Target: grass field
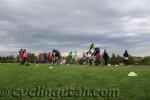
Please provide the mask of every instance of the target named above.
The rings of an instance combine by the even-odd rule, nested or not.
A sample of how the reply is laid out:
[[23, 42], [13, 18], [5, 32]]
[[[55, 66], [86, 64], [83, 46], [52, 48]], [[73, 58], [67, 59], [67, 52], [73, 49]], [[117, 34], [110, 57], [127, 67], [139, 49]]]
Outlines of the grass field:
[[[86, 66], [76, 65], [71, 65], [67, 66], [67, 65], [58, 66], [50, 65], [46, 64], [42, 64], [38, 66], [34, 65], [30, 65], [29, 67], [20, 66], [16, 64], [0, 64], [0, 100], [54, 100], [107, 100], [150, 100], [150, 67], [143, 66], [137, 67], [106, 67], [102, 68]], [[70, 95], [67, 97], [60, 97], [60, 98], [55, 95], [52, 96], [54, 97], [42, 96], [40, 97], [39, 95], [36, 97], [33, 96], [37, 88], [38, 87], [42, 87], [43, 91], [45, 89], [51, 89], [55, 90], [64, 89], [70, 89], [74, 90], [83, 88], [83, 87], [92, 91], [100, 89], [102, 90], [103, 95], [94, 95], [90, 96], [82, 97], [76, 95], [74, 96]], [[109, 97], [106, 95], [104, 96], [105, 92], [103, 91], [107, 89], [115, 89], [119, 90], [119, 94], [118, 97]], [[136, 77], [128, 77], [128, 73], [130, 72], [133, 71], [137, 73], [139, 75]], [[54, 67], [53, 68], [49, 68], [50, 66]], [[77, 93], [78, 91], [74, 92]], [[30, 91], [31, 93], [28, 92]], [[99, 93], [101, 92], [96, 92]]]

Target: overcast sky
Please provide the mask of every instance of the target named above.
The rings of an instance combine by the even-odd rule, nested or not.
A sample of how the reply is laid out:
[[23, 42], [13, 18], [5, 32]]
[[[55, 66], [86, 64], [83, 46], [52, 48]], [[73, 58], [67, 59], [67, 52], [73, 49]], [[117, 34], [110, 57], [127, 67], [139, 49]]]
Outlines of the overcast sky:
[[126, 48], [131, 55], [142, 56], [150, 55], [150, 5], [150, 0], [0, 0], [0, 55], [18, 54], [16, 53], [21, 48], [26, 48], [30, 52], [42, 52], [54, 49], [58, 49], [62, 51], [74, 51], [76, 50], [82, 52], [87, 51], [91, 42], [95, 42], [101, 49], [107, 49], [108, 53], [113, 53], [122, 54]]

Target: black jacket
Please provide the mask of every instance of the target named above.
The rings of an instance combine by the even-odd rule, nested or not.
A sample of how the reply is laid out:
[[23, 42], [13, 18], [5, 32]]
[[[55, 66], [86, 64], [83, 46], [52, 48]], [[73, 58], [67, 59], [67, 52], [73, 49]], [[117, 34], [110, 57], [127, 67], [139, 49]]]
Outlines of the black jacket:
[[105, 59], [108, 59], [108, 54], [105, 52], [103, 55], [104, 60]]
[[124, 54], [124, 55], [122, 56], [127, 57], [129, 56], [127, 52], [125, 53]]

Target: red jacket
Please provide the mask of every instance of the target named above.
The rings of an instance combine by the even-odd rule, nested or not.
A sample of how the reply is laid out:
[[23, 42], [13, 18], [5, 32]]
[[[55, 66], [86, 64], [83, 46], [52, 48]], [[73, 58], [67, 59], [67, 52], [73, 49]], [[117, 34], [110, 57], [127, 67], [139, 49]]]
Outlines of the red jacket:
[[52, 57], [50, 51], [48, 54], [48, 60], [51, 60]]
[[100, 60], [101, 56], [99, 52], [97, 55], [96, 53], [96, 60]]

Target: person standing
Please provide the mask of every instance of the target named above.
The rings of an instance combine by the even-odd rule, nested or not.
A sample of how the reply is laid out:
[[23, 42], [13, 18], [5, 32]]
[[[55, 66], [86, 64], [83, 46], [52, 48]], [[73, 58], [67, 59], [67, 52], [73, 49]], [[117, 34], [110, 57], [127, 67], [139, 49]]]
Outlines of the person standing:
[[23, 65], [23, 51], [24, 50], [20, 49], [19, 54], [19, 64], [22, 65]]
[[52, 64], [55, 64], [56, 62], [56, 50], [53, 50], [52, 53]]
[[74, 58], [74, 64], [78, 64], [78, 58], [77, 51], [75, 51]]
[[69, 56], [69, 64], [72, 64], [73, 60], [73, 57], [72, 52], [70, 52], [68, 58]]
[[26, 65], [28, 63], [27, 58], [28, 54], [26, 50], [27, 49], [24, 49], [23, 54], [24, 63], [22, 64]]
[[52, 56], [50, 51], [48, 54], [48, 63], [51, 63], [52, 61]]
[[106, 50], [104, 50], [103, 58], [106, 66], [107, 66], [108, 62], [108, 57], [109, 57]]
[[86, 55], [86, 64], [90, 64], [91, 54], [91, 52], [87, 52]]
[[87, 56], [86, 58], [86, 54], [87, 53], [83, 52], [82, 59], [82, 63], [83, 65], [87, 64], [86, 60]]
[[61, 58], [61, 53], [59, 52], [57, 52], [56, 57], [56, 65], [61, 65], [61, 60], [62, 56]]
[[95, 59], [95, 65], [100, 66], [101, 62], [101, 57], [100, 52], [98, 53], [96, 53], [95, 57], [96, 61]]
[[128, 66], [128, 59], [129, 55], [127, 50], [125, 50], [125, 52], [123, 56], [124, 56], [124, 65], [127, 66]]

